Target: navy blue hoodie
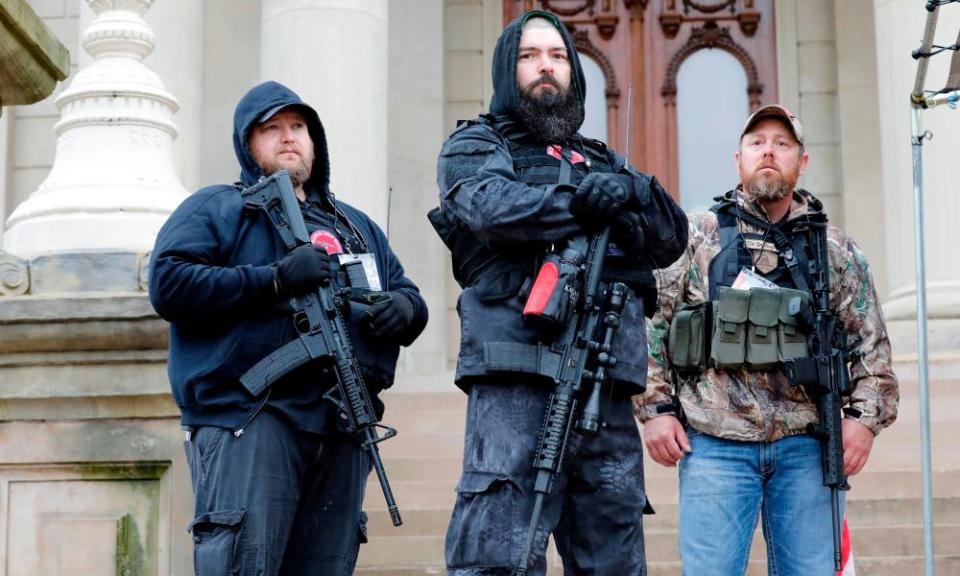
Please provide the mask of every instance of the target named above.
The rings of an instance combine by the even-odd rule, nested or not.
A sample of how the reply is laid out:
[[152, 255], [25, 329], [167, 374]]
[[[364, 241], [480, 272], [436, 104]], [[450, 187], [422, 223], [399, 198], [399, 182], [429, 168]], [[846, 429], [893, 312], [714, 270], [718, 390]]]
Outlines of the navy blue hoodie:
[[[426, 307], [415, 285], [409, 280], [380, 228], [361, 211], [335, 200], [329, 189], [330, 166], [325, 133], [316, 113], [291, 90], [273, 81], [253, 87], [241, 100], [235, 109], [233, 143], [241, 171], [238, 184], [205, 187], [185, 200], [159, 232], [151, 260], [149, 293], [154, 309], [171, 323], [168, 371], [175, 400], [181, 411], [182, 423], [190, 426], [215, 425], [240, 430], [264, 407], [278, 412], [299, 428], [319, 433], [333, 430], [333, 404], [321, 398], [333, 381], [320, 365], [308, 364], [284, 376], [259, 397], [253, 397], [239, 384], [239, 377], [254, 364], [296, 336], [289, 301], [275, 294], [272, 265], [286, 254], [285, 248], [267, 218], [244, 211], [240, 190], [257, 182], [264, 174], [246, 146], [249, 131], [265, 112], [281, 105], [293, 105], [305, 116], [316, 153], [311, 176], [304, 186], [309, 201], [332, 214], [335, 206], [349, 220], [376, 258], [382, 289], [404, 292], [414, 304], [416, 317], [406, 345], [418, 335], [426, 323]], [[392, 385], [399, 344], [372, 340], [355, 324], [351, 326], [352, 342], [372, 393]], [[358, 318], [358, 304], [352, 304], [348, 320]]]

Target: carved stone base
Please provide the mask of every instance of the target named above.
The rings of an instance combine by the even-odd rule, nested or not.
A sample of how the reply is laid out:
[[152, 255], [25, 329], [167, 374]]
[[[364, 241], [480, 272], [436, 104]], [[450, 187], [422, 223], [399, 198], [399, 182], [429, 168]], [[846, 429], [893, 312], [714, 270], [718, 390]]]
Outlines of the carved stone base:
[[120, 252], [83, 252], [50, 254], [26, 260], [0, 250], [0, 296], [45, 295], [100, 292], [144, 293], [147, 289], [147, 272], [149, 261], [149, 253]]
[[183, 450], [178, 411], [171, 397], [166, 372], [167, 323], [156, 316], [144, 294], [108, 296], [75, 294], [67, 296], [26, 295], [0, 298], [0, 503], [0, 559], [5, 558], [8, 574], [140, 574], [154, 576], [192, 573], [190, 537], [185, 531], [192, 515], [192, 493]]

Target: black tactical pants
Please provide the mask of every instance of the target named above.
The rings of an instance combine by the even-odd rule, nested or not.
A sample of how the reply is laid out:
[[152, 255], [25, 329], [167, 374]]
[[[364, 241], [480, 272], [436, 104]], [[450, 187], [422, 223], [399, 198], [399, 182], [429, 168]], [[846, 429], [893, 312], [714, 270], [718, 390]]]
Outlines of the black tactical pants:
[[360, 542], [365, 541], [366, 518], [361, 509], [367, 477], [370, 469], [369, 457], [352, 438], [322, 436], [300, 432], [266, 410], [259, 414], [238, 439], [227, 429], [215, 427], [196, 428], [185, 446], [196, 499], [195, 518], [190, 526], [194, 541], [194, 569], [198, 576], [350, 575], [353, 571]]
[[[472, 384], [469, 393], [463, 473], [457, 489], [457, 500], [446, 537], [446, 561], [450, 575], [510, 575], [519, 562], [533, 506], [535, 473], [532, 465], [550, 390], [548, 386], [502, 382]], [[544, 574], [547, 534], [553, 534], [564, 565], [564, 574], [577, 575], [637, 576], [646, 574], [642, 519], [646, 503], [643, 476], [642, 446], [628, 397], [611, 400], [608, 396], [601, 407], [605, 425], [597, 438], [584, 438], [574, 433], [562, 471], [545, 503], [530, 564], [530, 574]]]

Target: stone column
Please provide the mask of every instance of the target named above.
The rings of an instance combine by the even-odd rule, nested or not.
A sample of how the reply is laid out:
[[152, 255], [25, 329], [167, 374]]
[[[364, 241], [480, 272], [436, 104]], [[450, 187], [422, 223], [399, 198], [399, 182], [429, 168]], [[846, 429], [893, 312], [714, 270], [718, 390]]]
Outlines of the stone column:
[[55, 128], [58, 139], [55, 162], [45, 182], [9, 216], [3, 249], [30, 264], [30, 293], [88, 290], [138, 290], [137, 268], [142, 264], [141, 255], [151, 250], [158, 229], [186, 194], [173, 167], [171, 148], [178, 131], [171, 118], [179, 105], [156, 74], [146, 68], [141, 60], [153, 50], [154, 34], [141, 16], [152, 6], [152, 0], [87, 0], [96, 17], [82, 35], [82, 44], [94, 61], [81, 69], [55, 102], [62, 114]]
[[[0, 439], [0, 492], [0, 561], [9, 576], [41, 574], [191, 574], [191, 539], [184, 529], [192, 518], [192, 493], [182, 444], [183, 437], [166, 374], [167, 323], [156, 316], [146, 296], [145, 262], [158, 229], [186, 194], [174, 170], [172, 143], [177, 131], [172, 119], [178, 105], [159, 78], [141, 62], [154, 46], [154, 34], [142, 18], [153, 0], [87, 0], [82, 43], [90, 56], [55, 102], [62, 114], [56, 126], [57, 153], [49, 177], [11, 215], [0, 258]], [[172, 30], [163, 37], [173, 44], [179, 40]]]
[[173, 144], [172, 151], [175, 171], [188, 191], [193, 191], [212, 181], [201, 164], [201, 150], [202, 130], [205, 47], [204, 3], [193, 0], [164, 0], [158, 3], [144, 16], [158, 38], [156, 50], [146, 59], [146, 64], [162, 78], [167, 89], [176, 96], [179, 106], [175, 116], [180, 132]]
[[295, 91], [318, 112], [325, 127], [330, 153], [332, 191], [340, 198], [364, 211], [384, 228], [386, 223], [387, 207], [387, 99], [388, 61], [387, 40], [388, 0], [262, 0], [261, 79], [281, 82]]
[[[917, 64], [909, 55], [919, 46], [926, 16], [923, 4], [909, 0], [874, 0], [879, 98], [879, 113], [885, 217], [881, 225], [886, 235], [886, 247], [888, 299], [884, 306], [887, 318], [893, 320], [911, 320], [916, 314], [915, 242], [909, 94], [913, 85]], [[957, 143], [960, 139], [960, 111], [943, 107], [922, 112], [924, 127], [934, 135], [923, 145], [926, 267], [928, 314], [931, 319], [960, 319], [960, 255], [955, 242], [956, 215], [960, 213], [960, 197], [956, 193], [958, 177], [956, 169]], [[960, 24], [960, 12], [948, 6], [941, 8], [935, 44], [950, 45], [955, 42]], [[941, 89], [945, 82], [951, 54], [946, 52], [931, 59], [926, 85], [927, 89]]]
[[[447, 250], [427, 222], [425, 214], [438, 203], [436, 180], [436, 161], [440, 146], [444, 139], [444, 0], [403, 0], [404, 9], [394, 12], [390, 24], [389, 181], [392, 188], [390, 240], [407, 273], [418, 285], [430, 309], [430, 320], [425, 331], [409, 349], [404, 349], [399, 365], [405, 372], [436, 373], [445, 370], [447, 346], [455, 346], [447, 336], [445, 294], [449, 266]], [[445, 390], [450, 388], [450, 378], [443, 376], [422, 376], [419, 380]]]

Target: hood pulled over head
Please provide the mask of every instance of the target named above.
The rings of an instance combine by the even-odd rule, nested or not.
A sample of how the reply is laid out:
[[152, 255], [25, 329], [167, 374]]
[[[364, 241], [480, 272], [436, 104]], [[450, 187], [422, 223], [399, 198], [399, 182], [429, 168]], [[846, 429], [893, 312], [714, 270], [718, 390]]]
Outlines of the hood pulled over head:
[[520, 88], [517, 81], [517, 66], [520, 42], [524, 24], [531, 18], [542, 18], [550, 22], [559, 31], [566, 47], [571, 68], [571, 88], [576, 94], [581, 104], [585, 101], [586, 88], [584, 75], [572, 36], [557, 16], [549, 12], [538, 10], [533, 10], [525, 13], [507, 25], [499, 37], [495, 48], [492, 65], [492, 74], [494, 93], [490, 105], [490, 112], [494, 114], [516, 116], [520, 103]]
[[285, 86], [276, 82], [268, 81], [255, 86], [245, 94], [237, 104], [234, 115], [233, 143], [236, 155], [241, 168], [240, 180], [247, 186], [255, 184], [264, 173], [249, 150], [248, 141], [251, 129], [269, 112], [269, 117], [287, 106], [293, 106], [304, 115], [310, 136], [314, 146], [315, 157], [310, 178], [305, 185], [305, 190], [317, 192], [321, 197], [326, 197], [329, 190], [329, 180], [330, 176], [328, 152], [324, 129], [315, 110], [303, 102], [297, 94]]

